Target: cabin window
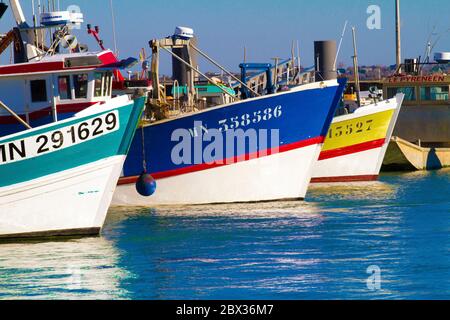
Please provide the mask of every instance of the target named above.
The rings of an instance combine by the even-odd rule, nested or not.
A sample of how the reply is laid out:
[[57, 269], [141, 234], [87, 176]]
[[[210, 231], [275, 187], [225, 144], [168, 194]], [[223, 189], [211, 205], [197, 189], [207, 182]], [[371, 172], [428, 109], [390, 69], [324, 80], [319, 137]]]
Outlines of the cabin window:
[[449, 100], [449, 87], [447, 86], [429, 86], [425, 87], [421, 87], [420, 90], [421, 96], [421, 100], [426, 101], [445, 101]]
[[95, 84], [94, 91], [94, 96], [97, 97], [101, 97], [103, 94], [103, 82], [104, 74], [100, 73], [95, 73], [94, 80]]
[[391, 87], [387, 89], [388, 100], [394, 97], [399, 93], [401, 93], [405, 94], [405, 101], [415, 101], [416, 99], [416, 92], [415, 87]]
[[75, 98], [80, 99], [87, 99], [88, 83], [88, 75], [86, 74], [80, 74], [78, 75], [74, 75], [73, 77], [73, 81], [75, 92]]
[[95, 82], [94, 91], [94, 96], [97, 97], [105, 96], [109, 96], [111, 95], [112, 87], [111, 89], [112, 81], [112, 73], [95, 73], [94, 78]]
[[106, 73], [105, 80], [105, 96], [109, 97], [111, 94], [111, 84], [112, 76], [109, 72], [107, 75]]
[[58, 87], [60, 100], [68, 100], [72, 99], [71, 87], [70, 82], [70, 77], [68, 76], [62, 76], [58, 77]]
[[45, 102], [47, 101], [47, 97], [46, 80], [34, 80], [30, 81], [31, 94], [32, 102]]

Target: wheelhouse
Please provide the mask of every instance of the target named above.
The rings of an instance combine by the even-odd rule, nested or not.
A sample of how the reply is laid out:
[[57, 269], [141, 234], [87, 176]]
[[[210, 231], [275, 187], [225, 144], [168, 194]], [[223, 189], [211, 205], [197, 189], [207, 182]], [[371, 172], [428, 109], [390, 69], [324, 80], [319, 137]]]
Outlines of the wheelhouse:
[[384, 96], [387, 99], [392, 97], [399, 93], [405, 93], [405, 98], [401, 112], [394, 131], [394, 135], [423, 147], [436, 148], [446, 148], [450, 147], [450, 131], [449, 129], [450, 117], [449, 109], [450, 105], [450, 76], [442, 73], [437, 74], [394, 76], [386, 79], [383, 86]]
[[[41, 125], [56, 120], [65, 119], [86, 108], [98, 103], [103, 103], [111, 98], [115, 65], [117, 61], [111, 50], [98, 53], [84, 53], [52, 56], [37, 62], [0, 66], [0, 94], [3, 103], [9, 107], [31, 126]], [[4, 124], [0, 130], [2, 135], [16, 132], [17, 122], [6, 111], [0, 110], [0, 124]]]
[[384, 95], [387, 100], [393, 97], [398, 93], [404, 93], [405, 97], [404, 106], [411, 106], [450, 105], [450, 98], [449, 94], [450, 90], [450, 76], [436, 74], [438, 75], [420, 76], [395, 76], [388, 78], [384, 84]]

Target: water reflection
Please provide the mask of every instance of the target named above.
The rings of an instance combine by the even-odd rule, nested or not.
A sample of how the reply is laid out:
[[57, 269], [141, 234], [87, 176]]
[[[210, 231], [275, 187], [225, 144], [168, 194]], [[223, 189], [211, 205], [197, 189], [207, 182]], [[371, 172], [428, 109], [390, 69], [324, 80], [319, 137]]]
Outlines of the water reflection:
[[[362, 295], [371, 299], [374, 295], [366, 289], [366, 268], [372, 264], [381, 264], [386, 272], [390, 272], [390, 265], [399, 263], [401, 256], [397, 256], [404, 244], [402, 240], [393, 238], [401, 230], [402, 216], [390, 209], [390, 203], [381, 204], [372, 193], [353, 186], [318, 190], [311, 202], [277, 202], [258, 204], [247, 204], [204, 206], [162, 207], [151, 209], [114, 208], [111, 212], [110, 219], [119, 225], [126, 225], [128, 230], [134, 230], [132, 238], [118, 240], [118, 246], [124, 249], [124, 257], [134, 274], [140, 274], [139, 279], [122, 284], [133, 292], [135, 298], [166, 299], [201, 298], [238, 299], [250, 297], [260, 299], [277, 297], [291, 299], [329, 298], [341, 287], [345, 289], [348, 297]], [[384, 199], [395, 198], [396, 188], [384, 183], [375, 183], [378, 192]], [[355, 205], [354, 201], [361, 201], [355, 191], [364, 194], [366, 205]], [[137, 252], [145, 252], [145, 258], [135, 258]], [[146, 269], [145, 275], [139, 271], [140, 267]], [[318, 201], [317, 197], [325, 197], [326, 201]], [[375, 295], [389, 294], [387, 290]], [[348, 201], [336, 200], [345, 197]], [[385, 247], [395, 252], [386, 251]]]
[[117, 207], [110, 209], [110, 217], [112, 220], [119, 220], [123, 218], [138, 215], [151, 213], [157, 216], [184, 217], [189, 217], [193, 218], [198, 217], [226, 217], [231, 219], [236, 218], [265, 218], [269, 219], [274, 218], [292, 217], [312, 219], [321, 217], [320, 211], [317, 204], [299, 201], [278, 201], [273, 202], [234, 204], [197, 205], [171, 206], [162, 206], [151, 209], [141, 208]]
[[[450, 169], [441, 171], [383, 175], [380, 182], [313, 186], [306, 202], [282, 202], [204, 206], [186, 206], [147, 208], [114, 208], [110, 210], [102, 237], [62, 242], [56, 242], [0, 245], [0, 298], [66, 298], [201, 299], [305, 299], [444, 298], [450, 296], [450, 221], [449, 217]], [[367, 289], [367, 268], [372, 265], [379, 266], [382, 271], [382, 290], [374, 292]]]
[[130, 277], [128, 273], [117, 266], [118, 252], [111, 242], [103, 238], [86, 238], [83, 239], [53, 242], [20, 243], [0, 244], [0, 298], [15, 299], [25, 298], [30, 299], [95, 299], [126, 298], [128, 293], [119, 286], [122, 278]]
[[307, 200], [311, 201], [346, 200], [352, 200], [363, 201], [367, 200], [374, 201], [384, 199], [394, 199], [397, 195], [398, 188], [394, 185], [389, 183], [378, 181], [372, 182], [361, 182], [345, 183], [323, 184], [313, 184], [311, 185], [308, 193]]

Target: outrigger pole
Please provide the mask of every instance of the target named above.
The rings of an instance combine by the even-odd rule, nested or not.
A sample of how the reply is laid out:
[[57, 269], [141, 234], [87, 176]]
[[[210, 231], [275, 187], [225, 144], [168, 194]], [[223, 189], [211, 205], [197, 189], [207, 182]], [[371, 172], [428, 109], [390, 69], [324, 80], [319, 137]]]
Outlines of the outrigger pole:
[[32, 129], [32, 127], [26, 122], [21, 118], [12, 110], [1, 101], [0, 102], [0, 107], [1, 107], [7, 111], [9, 113], [17, 120], [22, 124], [28, 129]]
[[337, 71], [337, 60], [340, 53], [341, 48], [346, 31], [348, 23], [348, 20], [346, 20], [344, 25], [340, 41], [338, 47], [334, 62], [333, 67], [334, 68], [333, 71]]
[[190, 64], [185, 61], [180, 57], [168, 49], [163, 46], [160, 47], [169, 53], [178, 60], [184, 64], [192, 70], [197, 73], [204, 77], [214, 85], [217, 87], [226, 94], [233, 98], [233, 100], [236, 100], [236, 97], [220, 86], [215, 83], [215, 81], [214, 81], [203, 73]]
[[191, 43], [189, 43], [190, 48], [191, 47], [201, 55], [204, 57], [213, 64], [219, 68], [235, 80], [247, 89], [249, 90], [257, 96], [262, 96], [254, 90], [252, 89], [246, 84], [227, 70], [217, 62], [210, 57], [205, 53], [203, 52], [193, 44]]

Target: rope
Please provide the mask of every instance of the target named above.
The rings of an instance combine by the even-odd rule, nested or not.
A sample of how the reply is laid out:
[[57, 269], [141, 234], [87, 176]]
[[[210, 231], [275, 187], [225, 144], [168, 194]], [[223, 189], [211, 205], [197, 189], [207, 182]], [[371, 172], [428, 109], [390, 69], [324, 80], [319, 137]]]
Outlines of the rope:
[[144, 127], [142, 124], [141, 129], [142, 140], [141, 138], [142, 145], [142, 150], [143, 168], [143, 173], [147, 173], [146, 153], [145, 150], [145, 138], [144, 131]]

